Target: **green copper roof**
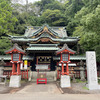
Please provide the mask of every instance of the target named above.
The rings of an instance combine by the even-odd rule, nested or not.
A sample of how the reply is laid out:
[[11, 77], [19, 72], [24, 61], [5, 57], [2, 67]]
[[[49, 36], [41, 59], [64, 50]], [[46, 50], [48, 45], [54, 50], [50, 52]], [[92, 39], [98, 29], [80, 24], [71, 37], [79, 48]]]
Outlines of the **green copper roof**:
[[[82, 56], [76, 55], [78, 56], [70, 56], [70, 60], [86, 60], [86, 56]], [[60, 60], [60, 57], [53, 57], [53, 60]]]
[[[24, 42], [29, 43], [30, 42], [34, 42], [40, 39], [41, 38], [48, 38], [52, 40], [52, 41], [63, 42], [70, 43], [68, 42], [73, 42], [74, 43], [78, 41], [79, 40], [78, 37], [68, 37], [66, 31], [64, 27], [50, 27], [46, 24], [45, 24], [41, 27], [39, 27], [31, 26], [26, 29], [24, 36], [10, 36], [10, 39], [14, 42], [18, 42], [16, 43], [20, 42]], [[43, 31], [43, 30], [45, 26], [49, 29], [47, 30], [55, 36], [60, 38], [56, 38], [52, 36], [50, 35], [52, 34], [48, 34], [50, 33], [44, 31], [44, 32]], [[36, 38], [32, 38], [32, 37], [37, 35], [38, 34], [39, 34], [40, 32], [41, 34], [37, 37]], [[43, 33], [41, 33], [41, 32], [43, 32]]]
[[[48, 28], [49, 31], [52, 31], [52, 32], [55, 36], [59, 36], [58, 33], [55, 32], [51, 29], [51, 27], [49, 27], [49, 25], [45, 24], [41, 27], [37, 31], [33, 32], [34, 29], [34, 26], [33, 29], [32, 28], [28, 28], [28, 31], [25, 33], [25, 36], [27, 34], [27, 37], [34, 36], [36, 35], [39, 33], [44, 29], [45, 26]], [[29, 33], [28, 33], [29, 32]], [[28, 34], [27, 33], [28, 33]]]
[[[4, 60], [11, 60], [11, 55], [0, 55], [0, 61], [3, 57]], [[25, 56], [23, 56], [23, 60], [33, 60], [34, 59], [33, 55], [32, 57], [27, 55]]]
[[[65, 43], [70, 42], [77, 42], [78, 40], [78, 38], [70, 37], [65, 38], [61, 39], [57, 39], [55, 38], [49, 37], [52, 41], [61, 42], [67, 42]], [[42, 37], [37, 37], [39, 38], [33, 38], [35, 39], [29, 38], [13, 38], [12, 41], [15, 42], [28, 42], [26, 43], [30, 42], [34, 42], [40, 39]]]
[[[86, 60], [86, 57], [85, 56], [81, 56], [77, 55], [79, 56], [70, 56], [70, 60]], [[9, 55], [0, 55], [0, 61], [2, 57], [4, 60], [11, 60], [11, 56]], [[23, 56], [23, 60], [33, 60], [34, 58], [35, 57], [31, 56], [26, 55], [28, 56]], [[60, 60], [60, 57], [53, 57], [53, 60]]]
[[70, 60], [86, 60], [86, 57], [84, 56], [70, 56]]

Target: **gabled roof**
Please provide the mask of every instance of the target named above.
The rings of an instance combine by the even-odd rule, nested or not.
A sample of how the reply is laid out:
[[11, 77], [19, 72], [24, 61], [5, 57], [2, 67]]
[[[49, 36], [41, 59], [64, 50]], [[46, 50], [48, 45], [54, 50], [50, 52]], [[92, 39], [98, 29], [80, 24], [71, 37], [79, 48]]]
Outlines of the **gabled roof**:
[[[45, 24], [41, 27], [35, 27], [37, 26], [33, 27], [35, 26], [31, 27], [33, 26], [27, 27], [27, 28], [25, 32], [24, 36], [29, 37], [31, 37], [37, 35], [37, 34], [43, 32], [41, 31], [46, 32], [50, 32], [51, 33], [55, 36], [61, 37], [59, 38], [67, 37], [67, 35], [66, 31], [64, 27], [51, 27], [46, 24]], [[46, 27], [48, 31], [43, 31], [45, 27]]]
[[25, 51], [20, 48], [16, 42], [13, 47], [10, 49], [4, 52], [7, 54], [12, 53], [14, 51], [16, 51], [20, 53], [25, 54]]
[[62, 48], [55, 52], [58, 54], [62, 53], [67, 52], [71, 54], [74, 54], [75, 52], [75, 51], [69, 48], [67, 44], [64, 44]]
[[20, 42], [24, 43], [22, 42], [27, 43], [33, 42], [36, 43], [38, 41], [40, 41], [40, 39], [46, 37], [44, 38], [49, 38], [51, 42], [52, 41], [55, 43], [59, 42], [62, 43], [78, 43], [76, 42], [80, 39], [77, 37], [68, 37], [66, 31], [64, 27], [50, 27], [46, 24], [45, 23], [42, 27], [32, 26], [28, 26], [26, 30], [24, 35], [22, 36], [10, 36], [10, 38], [12, 41], [12, 42], [16, 43]]

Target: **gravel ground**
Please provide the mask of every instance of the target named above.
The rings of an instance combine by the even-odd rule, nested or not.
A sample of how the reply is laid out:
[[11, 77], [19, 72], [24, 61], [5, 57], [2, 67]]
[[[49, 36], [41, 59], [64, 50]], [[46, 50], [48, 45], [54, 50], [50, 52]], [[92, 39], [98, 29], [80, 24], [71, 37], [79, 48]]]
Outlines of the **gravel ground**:
[[71, 83], [72, 87], [70, 88], [62, 88], [62, 90], [64, 93], [73, 94], [96, 94], [100, 93], [100, 90], [88, 90], [86, 87], [86, 83]]
[[[86, 87], [86, 83], [71, 83], [71, 88], [61, 88], [61, 89], [64, 93], [71, 94], [99, 94], [100, 92], [100, 90], [88, 90]], [[7, 86], [1, 85], [0, 86], [0, 94], [14, 93], [18, 92], [19, 91], [32, 84], [32, 82], [26, 82], [22, 83], [22, 84], [20, 88], [10, 88], [8, 84], [5, 85]], [[43, 92], [43, 89], [42, 91], [40, 87], [40, 90], [39, 88], [38, 90], [39, 86], [38, 84], [38, 88], [34, 90], [35, 87], [36, 86], [32, 87], [32, 90], [36, 91], [35, 90], [39, 92], [39, 91], [42, 92]], [[47, 86], [49, 86], [49, 89], [51, 92], [52, 88], [55, 88], [50, 86], [49, 85], [48, 83]], [[42, 87], [44, 86], [44, 89], [48, 87], [45, 86], [47, 85], [42, 85]], [[59, 82], [57, 86], [59, 89], [60, 87]], [[51, 84], [55, 84], [57, 83], [53, 83]], [[40, 86], [41, 88], [41, 84]]]
[[22, 89], [29, 84], [31, 83], [29, 82], [22, 82], [21, 85], [21, 87], [17, 88], [13, 88], [9, 87], [9, 86], [8, 82], [6, 85], [1, 84], [3, 85], [0, 84], [0, 94], [1, 94], [14, 93]]
[[5, 84], [0, 84], [0, 94], [5, 94], [9, 92], [10, 90], [9, 86], [7, 85], [9, 84], [3, 85]]

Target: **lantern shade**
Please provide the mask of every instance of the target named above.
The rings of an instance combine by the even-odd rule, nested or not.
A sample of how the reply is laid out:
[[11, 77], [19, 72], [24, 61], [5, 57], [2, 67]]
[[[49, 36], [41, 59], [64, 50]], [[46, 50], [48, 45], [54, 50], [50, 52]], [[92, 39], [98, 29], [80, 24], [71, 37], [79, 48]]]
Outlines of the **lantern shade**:
[[62, 61], [69, 61], [69, 54], [67, 53], [63, 54], [62, 55]]
[[19, 53], [14, 53], [13, 56], [13, 61], [19, 61]]

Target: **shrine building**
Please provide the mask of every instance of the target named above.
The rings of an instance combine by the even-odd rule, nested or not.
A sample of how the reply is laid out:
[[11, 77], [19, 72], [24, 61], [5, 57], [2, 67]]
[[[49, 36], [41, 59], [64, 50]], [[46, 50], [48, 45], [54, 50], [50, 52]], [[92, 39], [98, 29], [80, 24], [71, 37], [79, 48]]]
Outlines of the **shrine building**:
[[[61, 59], [59, 54], [58, 56], [56, 52], [63, 48], [68, 48], [66, 49], [70, 52], [75, 52], [70, 54], [70, 62], [68, 64], [69, 70], [71, 66], [72, 67], [75, 67], [77, 71], [78, 70], [80, 61], [82, 60], [84, 63], [85, 64], [86, 57], [84, 56], [77, 55], [78, 53], [78, 48], [77, 46], [79, 39], [78, 37], [69, 37], [67, 34], [65, 27], [50, 27], [49, 25], [45, 24], [44, 25], [39, 27], [37, 26], [28, 26], [23, 36], [11, 36], [10, 34], [9, 39], [11, 40], [12, 44], [18, 44], [19, 47], [23, 50], [24, 50], [25, 54], [23, 57], [23, 63], [26, 59], [27, 61], [27, 67], [29, 68], [31, 65], [31, 71], [34, 71], [32, 72], [37, 73], [37, 69], [43, 65], [48, 65], [47, 72], [48, 70], [48, 74], [55, 71], [61, 67], [61, 64], [59, 62]], [[9, 55], [5, 55], [7, 56], [0, 56], [0, 60], [2, 57], [6, 63], [5, 69], [6, 68], [11, 69], [11, 65], [10, 61], [11, 59]], [[65, 57], [67, 60], [68, 56], [67, 58], [68, 55], [66, 55]], [[24, 64], [23, 67], [24, 69]], [[38, 66], [39, 65], [41, 66]]]

